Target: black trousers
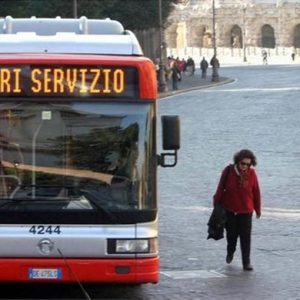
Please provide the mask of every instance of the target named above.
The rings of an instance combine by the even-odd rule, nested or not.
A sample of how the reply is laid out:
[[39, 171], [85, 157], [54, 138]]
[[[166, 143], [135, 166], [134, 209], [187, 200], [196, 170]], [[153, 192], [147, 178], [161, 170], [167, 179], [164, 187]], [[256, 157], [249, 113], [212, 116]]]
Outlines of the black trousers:
[[227, 247], [227, 254], [233, 255], [236, 250], [237, 242], [239, 236], [240, 240], [240, 244], [242, 257], [242, 262], [244, 266], [250, 263], [250, 256], [251, 240], [252, 218], [252, 213], [248, 214], [235, 214], [227, 211], [227, 220], [225, 228], [226, 229]]

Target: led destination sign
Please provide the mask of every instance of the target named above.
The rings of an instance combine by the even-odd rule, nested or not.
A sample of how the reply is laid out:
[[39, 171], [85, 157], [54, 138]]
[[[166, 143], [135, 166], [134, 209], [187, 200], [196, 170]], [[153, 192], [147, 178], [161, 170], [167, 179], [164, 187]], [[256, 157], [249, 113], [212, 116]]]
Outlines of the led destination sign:
[[89, 66], [71, 66], [67, 65], [59, 66], [53, 66], [19, 65], [14, 66], [0, 66], [0, 97], [87, 97], [104, 98], [119, 97], [132, 98], [137, 96], [137, 70], [131, 67]]

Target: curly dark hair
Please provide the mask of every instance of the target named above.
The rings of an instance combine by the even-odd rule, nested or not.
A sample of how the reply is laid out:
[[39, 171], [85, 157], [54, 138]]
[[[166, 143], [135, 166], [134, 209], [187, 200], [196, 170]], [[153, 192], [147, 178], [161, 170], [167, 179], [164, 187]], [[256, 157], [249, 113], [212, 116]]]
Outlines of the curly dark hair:
[[247, 149], [243, 149], [238, 152], [234, 154], [233, 159], [234, 164], [238, 164], [239, 162], [245, 158], [251, 159], [251, 165], [255, 166], [257, 165], [257, 161], [256, 157], [252, 151]]

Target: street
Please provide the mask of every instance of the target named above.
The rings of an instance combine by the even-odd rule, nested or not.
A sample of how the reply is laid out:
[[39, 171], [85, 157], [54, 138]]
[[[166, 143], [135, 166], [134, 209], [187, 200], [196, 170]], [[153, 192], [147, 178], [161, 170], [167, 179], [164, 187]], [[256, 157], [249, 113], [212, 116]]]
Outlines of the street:
[[[178, 164], [175, 168], [159, 169], [160, 179], [160, 240], [161, 274], [160, 282], [156, 285], [149, 284], [138, 287], [114, 286], [85, 286], [92, 299], [173, 300], [181, 299], [192, 300], [205, 299], [224, 300], [231, 299], [260, 300], [269, 299], [280, 300], [285, 299], [300, 300], [300, 225], [300, 122], [300, 74], [298, 65], [274, 66], [260, 66], [221, 67], [220, 72], [223, 76], [235, 79], [233, 83], [212, 88], [194, 91], [161, 99], [159, 103], [160, 114], [181, 115], [181, 146]], [[222, 169], [232, 161], [233, 154], [243, 148], [248, 148], [254, 151], [258, 160], [257, 171], [260, 181], [262, 196], [262, 216], [260, 220], [253, 219], [252, 251], [251, 255], [254, 271], [246, 272], [242, 270], [241, 257], [239, 247], [230, 266], [225, 263], [226, 249], [225, 239], [217, 241], [207, 239], [207, 222], [211, 211], [212, 199]], [[62, 287], [48, 287], [24, 286], [16, 288], [10, 285], [1, 287], [1, 299], [86, 299], [77, 285]]]
[[[300, 76], [297, 66], [247, 66], [249, 67], [221, 68], [220, 73], [224, 76], [237, 79], [235, 83], [210, 89], [193, 92], [161, 101], [160, 106], [161, 112], [172, 114], [180, 113], [182, 122], [182, 148], [179, 155], [179, 163], [175, 170], [161, 170], [161, 245], [162, 271], [170, 271], [170, 277], [162, 276], [161, 287], [165, 284], [172, 284], [173, 299], [241, 299], [300, 299], [299, 275], [300, 243], [300, 207], [299, 203], [300, 179], [298, 172], [300, 165], [300, 126], [299, 82]], [[232, 264], [228, 266], [225, 262], [225, 240], [218, 241], [206, 240], [206, 225], [209, 215], [212, 196], [214, 192], [222, 169], [232, 161], [233, 154], [243, 148], [253, 149], [258, 159], [257, 171], [261, 185], [263, 206], [262, 219], [253, 221], [252, 260], [254, 271], [249, 273], [242, 271], [240, 254], [236, 255]], [[177, 273], [171, 271], [195, 271], [191, 279], [178, 278], [171, 281]], [[207, 278], [200, 271], [215, 271], [220, 277], [207, 273]], [[170, 296], [160, 299], [172, 299]]]

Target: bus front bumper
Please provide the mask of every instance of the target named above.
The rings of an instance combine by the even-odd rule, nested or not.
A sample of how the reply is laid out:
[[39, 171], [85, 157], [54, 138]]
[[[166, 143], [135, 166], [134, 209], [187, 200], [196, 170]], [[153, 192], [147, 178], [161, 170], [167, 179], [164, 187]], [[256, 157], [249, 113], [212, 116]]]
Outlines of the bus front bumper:
[[120, 259], [119, 258], [109, 259], [49, 259], [22, 259], [16, 258], [0, 259], [0, 282], [63, 282], [74, 282], [78, 281], [83, 282], [122, 283], [157, 283], [159, 279], [159, 257], [152, 258]]

